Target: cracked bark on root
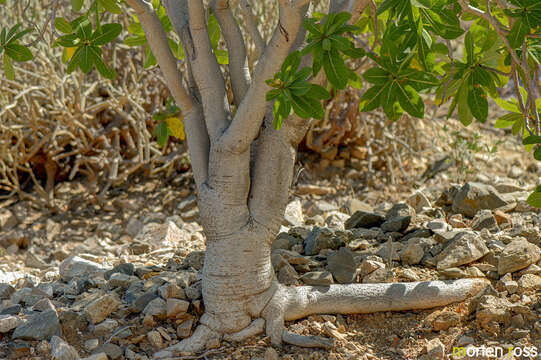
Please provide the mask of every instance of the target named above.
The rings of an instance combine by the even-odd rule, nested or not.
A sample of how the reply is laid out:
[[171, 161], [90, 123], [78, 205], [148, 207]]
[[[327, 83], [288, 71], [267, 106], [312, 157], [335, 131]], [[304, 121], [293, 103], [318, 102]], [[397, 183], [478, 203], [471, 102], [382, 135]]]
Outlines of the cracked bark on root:
[[319, 336], [303, 336], [287, 331], [283, 322], [305, 317], [312, 314], [329, 314], [338, 313], [343, 314], [368, 313], [386, 311], [397, 311], [432, 308], [466, 300], [484, 289], [490, 283], [485, 279], [461, 279], [457, 280], [402, 283], [352, 284], [344, 285], [287, 287], [279, 285], [272, 298], [261, 314], [262, 318], [255, 319], [251, 324], [244, 329], [234, 334], [221, 334], [204, 325], [199, 325], [193, 335], [177, 344], [159, 352], [154, 355], [154, 359], [163, 359], [170, 358], [181, 352], [199, 352], [205, 350], [210, 341], [223, 338], [228, 341], [241, 341], [262, 332], [265, 325], [266, 334], [270, 336], [272, 345], [280, 347], [283, 342], [303, 347], [312, 347], [329, 348], [333, 347], [333, 341]]

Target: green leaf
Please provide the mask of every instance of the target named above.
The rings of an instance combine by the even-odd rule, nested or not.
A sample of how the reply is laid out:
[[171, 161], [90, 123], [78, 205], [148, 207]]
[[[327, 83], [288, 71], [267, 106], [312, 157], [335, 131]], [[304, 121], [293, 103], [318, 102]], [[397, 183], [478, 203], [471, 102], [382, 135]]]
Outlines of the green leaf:
[[82, 47], [78, 47], [67, 66], [67, 73], [69, 74], [73, 72], [79, 65], [82, 51]]
[[11, 59], [7, 56], [3, 56], [3, 65], [5, 74], [7, 79], [10, 80], [14, 80], [15, 78], [15, 73], [13, 65]]
[[541, 145], [539, 146], [538, 146], [534, 152], [534, 158], [539, 161], [541, 161]]
[[288, 88], [291, 92], [294, 95], [298, 96], [302, 96], [306, 94], [310, 90], [311, 86], [311, 84], [306, 81], [297, 81], [291, 84]]
[[281, 95], [281, 91], [278, 89], [272, 89], [266, 93], [266, 101], [271, 101], [277, 98]]
[[33, 55], [30, 50], [26, 47], [25, 46], [12, 43], [9, 44], [4, 46], [5, 51], [7, 55], [17, 62], [21, 62], [28, 61], [33, 59]]
[[322, 33], [320, 28], [318, 24], [316, 19], [305, 18], [302, 23], [303, 27], [311, 33], [317, 35], [321, 35]]
[[331, 98], [331, 95], [326, 89], [319, 85], [315, 84], [311, 84], [310, 90], [305, 94], [306, 97], [310, 97], [319, 100], [327, 100]]
[[534, 135], [530, 135], [523, 139], [523, 145], [541, 144], [541, 136]]
[[346, 87], [348, 80], [348, 69], [345, 64], [342, 58], [336, 50], [332, 49], [331, 51], [324, 53], [323, 58], [323, 67], [328, 80], [335, 87], [339, 89], [343, 89]]
[[157, 137], [157, 142], [160, 147], [164, 147], [170, 135], [170, 131], [167, 126], [167, 124], [165, 121], [161, 121], [154, 129], [154, 133]]
[[120, 14], [121, 12], [121, 10], [116, 1], [117, 0], [99, 0], [100, 5], [106, 10], [112, 13], [116, 14]]
[[79, 12], [83, 5], [84, 1], [85, 0], [71, 0], [71, 5], [72, 7], [74, 12]]
[[304, 118], [310, 118], [312, 114], [311, 104], [310, 103], [306, 98], [300, 97], [294, 95], [293, 94], [291, 103], [293, 110], [299, 117]]
[[90, 51], [90, 46], [83, 46], [81, 49], [80, 62], [79, 64], [81, 69], [85, 74], [89, 72], [92, 68], [94, 63], [94, 57]]
[[509, 34], [508, 35], [508, 39], [510, 44], [513, 48], [517, 48], [521, 46], [524, 40], [525, 35], [529, 33], [529, 28], [525, 22], [521, 19], [518, 19], [514, 24]]
[[85, 19], [77, 26], [76, 33], [79, 38], [83, 40], [89, 40], [92, 34], [92, 26], [91, 22], [87, 19]]
[[15, 34], [10, 34], [9, 32], [6, 40], [6, 44], [14, 43], [15, 42], [19, 39], [21, 38], [28, 33], [32, 32], [34, 30], [31, 28], [29, 28]]
[[101, 25], [101, 29], [96, 30], [92, 36], [90, 40], [92, 44], [97, 46], [104, 45], [110, 42], [116, 38], [120, 34], [122, 30], [122, 25], [114, 23], [109, 24]]
[[472, 32], [467, 32], [465, 38], [465, 39], [466, 60], [468, 64], [473, 64], [475, 60], [474, 51], [474, 46], [473, 37], [471, 33]]
[[130, 36], [125, 38], [123, 43], [129, 46], [141, 46], [146, 44], [147, 42], [147, 40], [145, 36], [143, 35], [137, 35], [133, 36]]
[[54, 42], [53, 47], [59, 45], [63, 47], [72, 47], [76, 46], [80, 43], [80, 39], [78, 38], [76, 34], [68, 34], [70, 35], [65, 35], [60, 37]]
[[145, 52], [145, 61], [143, 65], [145, 69], [147, 69], [157, 64], [157, 61], [149, 46], [147, 46]]
[[541, 208], [541, 192], [537, 191], [533, 193], [527, 198], [527, 203], [534, 207], [539, 208]]
[[496, 120], [495, 124], [495, 128], [506, 128], [511, 126], [518, 120], [522, 120], [524, 115], [517, 113], [512, 112], [514, 113], [509, 113], [502, 116]]
[[388, 90], [391, 82], [389, 82], [382, 86], [378, 85], [374, 86], [366, 91], [361, 98], [360, 104], [362, 105], [361, 110], [362, 112], [366, 112], [371, 111], [375, 109], [380, 106], [381, 102], [381, 94]]
[[54, 24], [55, 28], [59, 31], [66, 34], [71, 34], [73, 31], [71, 24], [64, 18], [62, 17], [57, 17]]
[[476, 119], [482, 123], [486, 122], [488, 115], [488, 102], [485, 95], [483, 89], [479, 86], [475, 86], [470, 80], [470, 85], [468, 88], [468, 103], [471, 112]]
[[405, 72], [401, 74], [399, 74], [399, 78], [407, 81], [408, 84], [412, 86], [415, 90], [420, 91], [427, 89], [435, 88], [440, 85], [441, 81], [433, 75], [429, 73], [416, 70], [412, 69]]
[[456, 96], [458, 97], [458, 104], [457, 102], [458, 110], [458, 116], [461, 123], [465, 126], [469, 126], [472, 122], [473, 118], [473, 114], [470, 110], [468, 103], [468, 87], [464, 84], [458, 91]]
[[93, 61], [99, 73], [104, 77], [111, 80], [115, 78], [116, 76], [116, 72], [105, 64], [102, 59], [101, 57], [101, 53], [100, 48], [94, 46], [90, 46], [89, 48], [89, 52], [92, 57], [93, 57]]
[[385, 84], [389, 79], [391, 74], [382, 68], [376, 67], [369, 69], [363, 73], [363, 78], [368, 82], [374, 84]]
[[402, 1], [403, 0], [385, 0], [380, 6], [377, 10], [376, 15], [379, 15], [386, 11], [392, 7], [394, 7]]
[[7, 30], [6, 28], [2, 28], [2, 31], [0, 33], [0, 45], [3, 45], [6, 41], [7, 34]]
[[418, 118], [424, 118], [424, 103], [422, 99], [419, 95], [414, 88], [409, 85], [403, 85], [397, 82], [397, 96], [401, 107], [407, 112], [411, 115]]

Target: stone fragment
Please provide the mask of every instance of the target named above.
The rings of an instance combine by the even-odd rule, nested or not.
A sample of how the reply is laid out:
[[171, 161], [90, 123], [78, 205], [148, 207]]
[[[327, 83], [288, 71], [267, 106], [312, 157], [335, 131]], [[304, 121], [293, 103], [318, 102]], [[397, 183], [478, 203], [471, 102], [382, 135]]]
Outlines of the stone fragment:
[[437, 338], [434, 338], [427, 343], [426, 348], [426, 352], [429, 360], [430, 359], [437, 360], [441, 360], [445, 359], [445, 347], [441, 341]]
[[147, 333], [147, 339], [149, 342], [154, 348], [159, 350], [160, 349], [164, 346], [162, 337], [158, 331], [151, 331]]
[[33, 315], [24, 323], [17, 326], [12, 336], [12, 339], [35, 340], [47, 340], [55, 335], [60, 336], [62, 332], [57, 312], [54, 310], [48, 310], [34, 315]]
[[302, 226], [304, 222], [304, 216], [302, 210], [302, 205], [300, 199], [295, 199], [287, 205], [285, 210], [284, 217], [287, 226]]
[[189, 318], [189, 319], [181, 323], [177, 328], [177, 335], [181, 338], [186, 338], [190, 336], [194, 320], [193, 318]]
[[167, 306], [166, 301], [158, 297], [151, 301], [147, 304], [143, 311], [143, 314], [155, 317], [159, 319], [163, 319], [166, 317], [167, 311]]
[[536, 263], [541, 257], [541, 249], [537, 246], [524, 239], [517, 239], [506, 245], [499, 257], [498, 264], [498, 273], [501, 275], [514, 272], [526, 268], [530, 265]]
[[385, 221], [385, 217], [379, 214], [362, 210], [358, 210], [344, 223], [345, 229], [362, 228], [367, 228], [378, 227]]
[[339, 250], [329, 255], [327, 259], [329, 272], [330, 271], [338, 283], [344, 284], [351, 283], [355, 281], [357, 276], [357, 265], [353, 257], [353, 253], [348, 248], [344, 247]]
[[386, 214], [386, 221], [381, 225], [381, 229], [386, 232], [402, 232], [407, 229], [410, 223], [414, 221], [416, 216], [415, 211], [412, 207], [405, 203], [398, 203], [393, 206]]
[[6, 333], [15, 328], [22, 323], [22, 321], [18, 316], [12, 315], [0, 315], [0, 333]]
[[0, 231], [6, 231], [12, 228], [17, 225], [18, 222], [17, 219], [10, 210], [6, 209], [0, 209]]
[[51, 347], [51, 355], [53, 360], [79, 360], [80, 358], [78, 353], [75, 348], [71, 346], [61, 338], [57, 336], [53, 336], [50, 341]]
[[498, 223], [491, 210], [486, 210], [484, 209], [477, 212], [473, 219], [471, 223], [471, 227], [473, 230], [480, 231], [484, 229], [487, 229], [492, 232], [498, 232], [499, 230]]
[[85, 306], [84, 312], [89, 322], [93, 324], [97, 324], [105, 319], [112, 313], [118, 309], [120, 302], [116, 297], [111, 294], [106, 294], [94, 300]]
[[469, 217], [473, 217], [479, 210], [484, 209], [492, 210], [509, 205], [509, 201], [506, 201], [493, 186], [486, 184], [474, 182], [468, 182], [459, 190], [454, 199], [452, 207], [454, 212], [460, 213]]
[[478, 235], [471, 233], [465, 233], [455, 237], [449, 245], [436, 257], [437, 267], [440, 270], [458, 266], [470, 263], [481, 258], [489, 252], [489, 251], [483, 240]]
[[190, 304], [188, 301], [176, 299], [174, 298], [168, 298], [166, 302], [166, 314], [167, 318], [174, 318], [178, 315], [186, 313]]
[[306, 255], [314, 255], [318, 254], [321, 250], [326, 249], [330, 249], [334, 250], [346, 244], [341, 238], [335, 235], [335, 232], [329, 229], [316, 226], [313, 230], [309, 233], [304, 242], [304, 251]]
[[307, 272], [300, 277], [300, 280], [307, 285], [318, 286], [325, 286], [330, 285], [334, 283], [332, 274], [327, 271], [315, 271], [311, 272]]
[[416, 213], [420, 213], [424, 208], [431, 208], [432, 206], [430, 202], [424, 193], [420, 191], [417, 191], [408, 198], [408, 204], [413, 207]]
[[103, 273], [107, 270], [100, 264], [87, 260], [75, 255], [72, 255], [67, 258], [60, 264], [59, 269], [59, 274], [62, 279], [67, 282], [71, 280], [75, 277], [91, 276], [96, 274]]
[[524, 274], [526, 275], [522, 275], [518, 281], [518, 286], [520, 290], [524, 292], [527, 291], [532, 291], [541, 290], [541, 276], [536, 275], [532, 274]]
[[454, 312], [448, 311], [444, 311], [437, 315], [433, 322], [433, 329], [436, 331], [446, 330], [450, 328], [451, 327], [458, 325], [460, 321], [460, 318], [458, 314]]

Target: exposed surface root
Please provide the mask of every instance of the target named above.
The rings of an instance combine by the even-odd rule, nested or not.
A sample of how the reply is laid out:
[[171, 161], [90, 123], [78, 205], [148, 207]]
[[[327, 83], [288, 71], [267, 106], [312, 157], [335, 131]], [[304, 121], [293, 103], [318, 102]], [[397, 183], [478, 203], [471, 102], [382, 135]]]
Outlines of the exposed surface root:
[[334, 345], [333, 340], [318, 336], [305, 336], [294, 333], [284, 330], [282, 334], [282, 338], [283, 342], [301, 347], [331, 349]]
[[244, 340], [250, 337], [261, 334], [264, 330], [265, 324], [265, 320], [261, 318], [253, 320], [250, 325], [238, 332], [230, 334], [224, 334], [224, 340], [229, 341], [239, 342]]
[[191, 337], [187, 338], [176, 344], [158, 352], [153, 355], [153, 359], [171, 359], [177, 357], [183, 353], [194, 353], [203, 351], [209, 347], [214, 346], [220, 342], [221, 335], [201, 323], [196, 329]]
[[[241, 341], [249, 337], [262, 333], [264, 328], [273, 346], [280, 347], [283, 342], [302, 347], [316, 347], [328, 349], [333, 347], [333, 341], [319, 336], [303, 336], [287, 331], [284, 325], [285, 320], [294, 320], [313, 314], [345, 314], [424, 309], [441, 306], [463, 301], [484, 289], [490, 283], [485, 279], [459, 279], [461, 280], [396, 283], [363, 284], [287, 287], [278, 284], [276, 292], [261, 314], [262, 318], [256, 319], [239, 332], [223, 335], [224, 339], [228, 341]], [[217, 346], [223, 336], [219, 333], [200, 323], [191, 337], [153, 355], [155, 359], [170, 359], [183, 353], [201, 352], [209, 347]]]

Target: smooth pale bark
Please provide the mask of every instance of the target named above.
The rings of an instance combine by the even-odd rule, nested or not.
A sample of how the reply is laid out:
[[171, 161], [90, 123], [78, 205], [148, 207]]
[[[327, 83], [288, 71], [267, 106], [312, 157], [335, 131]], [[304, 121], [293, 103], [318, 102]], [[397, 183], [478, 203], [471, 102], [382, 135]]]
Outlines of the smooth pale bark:
[[[300, 23], [307, 10], [308, 0], [279, 0], [280, 20], [272, 38], [259, 59], [253, 81], [249, 83], [243, 39], [226, 0], [214, 0], [215, 12], [230, 51], [230, 72], [237, 111], [232, 119], [227, 99], [225, 81], [212, 50], [206, 24], [206, 10], [201, 0], [164, 0], [164, 4], [185, 49], [188, 74], [188, 89], [182, 88], [183, 80], [151, 4], [144, 0], [126, 0], [137, 12], [150, 44], [172, 93], [185, 115], [185, 124], [194, 175], [198, 190], [200, 218], [207, 239], [202, 284], [205, 311], [192, 337], [155, 354], [155, 358], [171, 358], [184, 351], [200, 351], [222, 339], [240, 341], [265, 330], [273, 345], [279, 346], [284, 342], [311, 347], [331, 347], [333, 342], [319, 337], [306, 337], [287, 332], [283, 321], [296, 319], [315, 313], [356, 313], [427, 308], [464, 300], [482, 289], [487, 281], [478, 279], [399, 284], [367, 284], [333, 285], [329, 287], [285, 287], [277, 282], [270, 259], [271, 245], [282, 222], [293, 174], [297, 146], [308, 130], [309, 120], [291, 116], [278, 131], [273, 128], [271, 107], [265, 101], [265, 94], [268, 89], [265, 80], [272, 78], [289, 52], [302, 45], [305, 33]], [[343, 0], [333, 2], [332, 11], [351, 10], [357, 17], [370, 1], [363, 0]]]

